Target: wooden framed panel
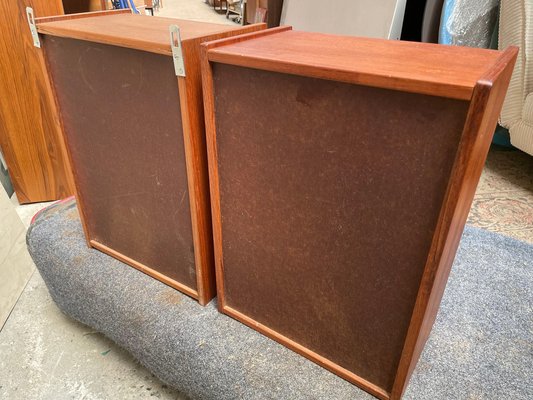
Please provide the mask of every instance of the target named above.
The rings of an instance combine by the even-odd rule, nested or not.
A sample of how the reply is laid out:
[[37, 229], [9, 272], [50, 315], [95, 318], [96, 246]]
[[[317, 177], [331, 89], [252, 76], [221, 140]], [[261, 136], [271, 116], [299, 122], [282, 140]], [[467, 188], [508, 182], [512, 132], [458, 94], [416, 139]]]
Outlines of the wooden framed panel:
[[[307, 33], [281, 28], [205, 44], [203, 56], [204, 87], [218, 299], [220, 310], [296, 351], [382, 399], [400, 399], [431, 328], [488, 149], [516, 55], [515, 47], [503, 52], [415, 44]], [[440, 61], [453, 64], [443, 75]]]
[[[200, 42], [264, 28], [261, 24], [237, 29], [227, 26], [128, 14], [116, 14], [45, 22], [38, 25], [48, 69], [59, 108], [76, 184], [79, 209], [89, 245], [115, 257], [206, 304], [215, 294], [211, 225], [199, 57]], [[181, 32], [181, 45], [186, 75], [177, 79], [170, 47], [169, 25], [179, 25]]]

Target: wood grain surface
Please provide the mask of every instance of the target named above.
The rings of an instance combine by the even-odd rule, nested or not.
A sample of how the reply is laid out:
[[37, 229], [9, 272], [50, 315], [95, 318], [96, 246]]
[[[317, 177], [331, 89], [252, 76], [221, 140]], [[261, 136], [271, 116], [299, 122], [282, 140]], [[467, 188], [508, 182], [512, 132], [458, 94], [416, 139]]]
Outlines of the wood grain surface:
[[100, 11], [105, 10], [105, 2], [102, 2], [102, 0], [63, 0], [63, 7], [66, 14], [70, 14], [87, 12]]
[[211, 61], [300, 75], [412, 92], [469, 100], [478, 78], [499, 58], [499, 53], [493, 50], [475, 49], [461, 47], [354, 37], [302, 32], [292, 30], [265, 36], [255, 40], [243, 41], [214, 49], [210, 53], [209, 57]]
[[39, 32], [43, 34], [68, 37], [124, 47], [135, 48], [141, 50], [167, 55], [171, 55], [169, 32], [169, 25], [176, 25], [180, 27], [182, 41], [234, 31], [238, 28], [232, 26], [168, 18], [130, 14], [111, 15], [103, 19], [99, 17], [43, 23], [38, 25]]
[[[32, 7], [35, 15], [35, 17], [39, 17], [59, 15], [64, 14], [63, 0], [31, 0], [29, 1], [23, 1], [24, 7], [28, 6]], [[25, 17], [25, 11], [24, 14]]]
[[131, 14], [131, 9], [115, 9], [117, 10], [98, 11], [94, 11], [78, 13], [67, 14], [61, 15], [55, 15], [47, 17], [36, 17], [35, 21], [37, 25], [45, 23], [76, 19], [87, 18], [102, 16], [107, 16], [117, 14]]
[[72, 194], [74, 190], [60, 129], [56, 108], [50, 93], [50, 87], [44, 68], [44, 63], [41, 52], [34, 47], [26, 17], [26, 6], [33, 6], [35, 15], [51, 15], [63, 12], [61, 2], [55, 1], [17, 1], [4, 1], [0, 3], [0, 76], [0, 144], [7, 163], [12, 181], [20, 203], [47, 201], [67, 197]]

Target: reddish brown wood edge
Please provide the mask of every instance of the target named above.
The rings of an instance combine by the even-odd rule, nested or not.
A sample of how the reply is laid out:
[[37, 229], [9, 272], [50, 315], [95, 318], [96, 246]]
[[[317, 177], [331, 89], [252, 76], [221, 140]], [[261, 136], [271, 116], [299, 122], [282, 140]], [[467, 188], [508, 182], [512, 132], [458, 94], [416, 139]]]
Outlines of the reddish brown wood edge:
[[119, 9], [115, 10], [111, 10], [95, 11], [80, 13], [69, 14], [53, 16], [45, 17], [39, 17], [35, 18], [36, 24], [43, 23], [54, 22], [66, 20], [78, 19], [92, 17], [108, 15], [125, 14], [130, 14], [132, 10], [128, 9]]
[[390, 399], [400, 399], [405, 389], [431, 331], [455, 256], [485, 161], [499, 114], [503, 103], [518, 51], [517, 47], [509, 47], [484, 76], [480, 77], [474, 89], [458, 152], [454, 164], [450, 181], [446, 192], [424, 271], [392, 391]]
[[180, 77], [177, 81], [180, 93], [180, 102], [182, 118], [184, 146], [191, 218], [198, 293], [198, 300], [201, 305], [205, 305], [215, 296], [214, 285], [214, 278], [211, 273], [213, 267], [213, 252], [211, 242], [211, 228], [208, 222], [210, 215], [208, 208], [209, 198], [206, 198], [204, 188], [203, 164], [201, 155], [195, 139], [199, 136], [198, 127], [193, 128], [194, 122], [190, 121], [188, 88], [190, 87], [189, 77], [185, 78]]
[[[425, 79], [415, 73], [408, 76], [395, 76], [391, 73], [383, 74], [372, 71], [364, 71], [355, 72], [350, 69], [306, 62], [302, 62], [297, 55], [291, 59], [278, 59], [250, 54], [243, 49], [236, 51], [227, 52], [223, 50], [210, 52], [209, 61], [280, 73], [296, 75], [373, 87], [398, 90], [404, 92], [423, 94], [434, 96], [466, 100], [470, 100], [474, 84], [474, 79], [467, 84], [453, 84]], [[241, 40], [223, 43], [223, 45], [229, 45], [246, 40], [245, 36]], [[432, 51], [437, 51], [438, 45], [431, 45]], [[278, 33], [287, 29], [282, 29], [271, 33]], [[286, 38], [280, 39], [280, 44]], [[428, 51], [425, 55], [431, 57]], [[413, 71], [417, 70], [414, 66]]]
[[290, 349], [338, 375], [344, 379], [354, 384], [368, 392], [379, 399], [384, 400], [390, 399], [390, 394], [381, 388], [374, 384], [349, 371], [303, 346], [250, 318], [236, 310], [226, 305], [221, 307], [221, 311], [243, 323], [253, 329], [258, 331], [264, 335], [282, 344]]
[[85, 236], [86, 242], [88, 247], [92, 247], [89, 239], [91, 236], [88, 228], [86, 215], [84, 214], [83, 200], [80, 192], [78, 183], [79, 181], [76, 170], [73, 166], [72, 155], [70, 149], [70, 144], [67, 136], [65, 132], [61, 108], [60, 108], [53, 78], [49, 71], [51, 71], [46, 53], [45, 45], [40, 50], [41, 57], [43, 58], [43, 63], [50, 88], [50, 92], [57, 112], [63, 144], [63, 147], [69, 164], [69, 168], [71, 175], [71, 180], [74, 188], [78, 211], [80, 216], [80, 220]]
[[[251, 39], [274, 34], [290, 30], [292, 30], [292, 26], [280, 26], [282, 27], [273, 28], [244, 34], [216, 40], [206, 42], [202, 44], [202, 61], [208, 60], [207, 52], [212, 49], [222, 46], [237, 43]], [[266, 24], [256, 24], [264, 26]], [[202, 66], [205, 66], [203, 62]], [[205, 89], [204, 92], [205, 95]]]
[[113, 257], [150, 276], [182, 292], [195, 299], [198, 299], [198, 292], [191, 288], [182, 284], [181, 283], [169, 278], [153, 269], [126, 256], [94, 240], [90, 240], [90, 246]]
[[[186, 77], [178, 77], [177, 81], [179, 89], [183, 129], [183, 135], [188, 182], [191, 217], [193, 235], [198, 294], [198, 300], [201, 305], [206, 305], [216, 294], [214, 258], [208, 171], [206, 156], [207, 152], [206, 146], [202, 91], [202, 80], [200, 70], [194, 66], [200, 64], [200, 47], [202, 42], [212, 39], [262, 30], [266, 28], [266, 24], [253, 24], [245, 27], [201, 38], [187, 40], [183, 42], [183, 54], [185, 62]], [[191, 108], [198, 111], [191, 113]]]

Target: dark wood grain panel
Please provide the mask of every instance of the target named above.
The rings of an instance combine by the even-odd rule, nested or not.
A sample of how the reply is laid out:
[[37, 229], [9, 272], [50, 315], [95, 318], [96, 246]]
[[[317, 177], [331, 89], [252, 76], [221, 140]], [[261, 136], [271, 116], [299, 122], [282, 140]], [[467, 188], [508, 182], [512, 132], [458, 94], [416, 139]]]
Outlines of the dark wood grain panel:
[[280, 24], [281, 15], [283, 7], [283, 0], [268, 0], [268, 8], [267, 19], [268, 27], [271, 28], [279, 26]]
[[214, 63], [214, 85], [223, 262], [224, 307], [234, 309], [389, 392], [392, 387], [424, 268], [468, 110], [468, 102], [235, 67]]
[[63, 0], [63, 4], [64, 10], [66, 14], [70, 14], [88, 12], [105, 10], [105, 0]]
[[51, 16], [64, 14], [63, 0], [30, 0], [26, 6], [31, 6], [33, 9], [36, 17], [39, 16]]
[[50, 87], [44, 69], [42, 56], [38, 49], [34, 48], [26, 17], [26, 6], [33, 6], [36, 15], [50, 15], [62, 13], [61, 1], [37, 1], [17, 0], [0, 2], [0, 90], [0, 145], [8, 165], [10, 174], [19, 202], [24, 203], [52, 200], [70, 196], [74, 190], [60, 129], [56, 108], [50, 93]]
[[78, 183], [78, 191], [83, 203], [86, 222], [91, 239], [148, 267], [196, 291], [197, 289], [193, 242], [179, 94], [171, 58], [151, 53], [71, 39], [44, 36], [43, 40], [61, 111], [64, 126]]

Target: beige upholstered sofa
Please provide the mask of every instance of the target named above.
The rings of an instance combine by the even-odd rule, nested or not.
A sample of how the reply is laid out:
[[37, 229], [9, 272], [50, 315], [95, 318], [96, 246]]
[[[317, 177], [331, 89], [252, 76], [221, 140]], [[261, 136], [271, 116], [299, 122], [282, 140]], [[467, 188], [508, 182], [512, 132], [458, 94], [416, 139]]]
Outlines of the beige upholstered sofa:
[[520, 50], [509, 88], [500, 118], [500, 124], [509, 129], [511, 142], [516, 147], [523, 151], [533, 155], [533, 0], [501, 0], [499, 31], [499, 48], [502, 49], [510, 45], [520, 46]]

